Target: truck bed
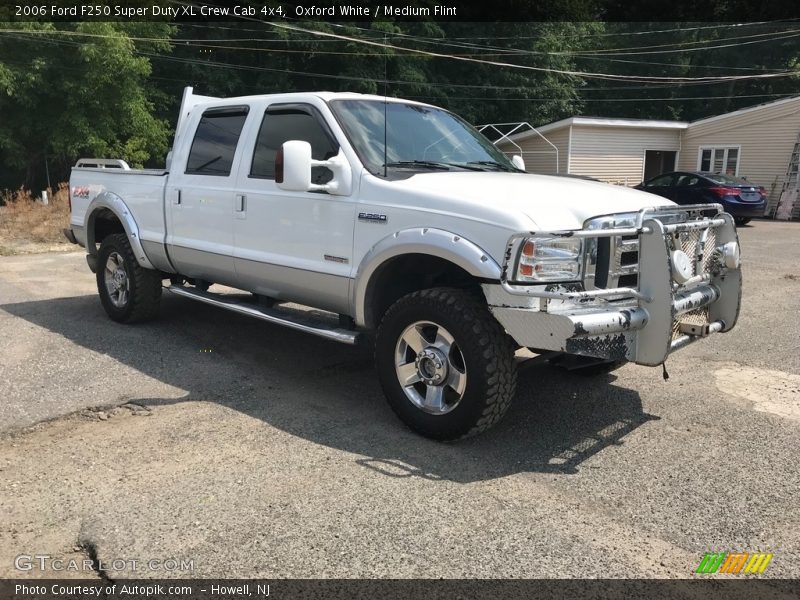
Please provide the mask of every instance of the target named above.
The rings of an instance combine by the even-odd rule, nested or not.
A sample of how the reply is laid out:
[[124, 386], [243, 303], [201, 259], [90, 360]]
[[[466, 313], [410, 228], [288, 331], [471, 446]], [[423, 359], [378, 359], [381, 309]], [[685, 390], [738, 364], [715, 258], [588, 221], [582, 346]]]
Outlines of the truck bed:
[[132, 169], [123, 161], [115, 159], [81, 159], [72, 170], [70, 181], [70, 195], [72, 206], [70, 224], [78, 242], [85, 247], [86, 239], [84, 228], [87, 208], [96, 197], [101, 194], [116, 196], [124, 199], [132, 214], [136, 215], [138, 229], [142, 241], [163, 244], [165, 228], [163, 204], [168, 171], [164, 169]]

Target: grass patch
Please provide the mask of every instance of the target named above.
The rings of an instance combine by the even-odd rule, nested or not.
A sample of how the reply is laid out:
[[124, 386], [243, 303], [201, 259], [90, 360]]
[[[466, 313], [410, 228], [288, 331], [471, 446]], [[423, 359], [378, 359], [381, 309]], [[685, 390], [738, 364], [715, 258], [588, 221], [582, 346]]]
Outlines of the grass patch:
[[49, 204], [45, 205], [35, 198], [29, 190], [23, 188], [12, 192], [6, 191], [1, 194], [3, 206], [0, 206], [0, 254], [13, 254], [61, 249], [74, 248], [64, 237], [62, 230], [69, 226], [70, 211], [68, 194], [69, 188], [67, 183], [61, 183], [56, 191], [49, 190]]

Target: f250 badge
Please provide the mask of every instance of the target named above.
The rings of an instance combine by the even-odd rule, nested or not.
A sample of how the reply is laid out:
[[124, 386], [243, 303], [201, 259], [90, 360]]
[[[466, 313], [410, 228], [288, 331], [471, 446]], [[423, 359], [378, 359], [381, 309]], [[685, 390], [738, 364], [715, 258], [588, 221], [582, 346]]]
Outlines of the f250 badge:
[[358, 214], [358, 220], [370, 222], [376, 222], [383, 223], [387, 222], [387, 215], [383, 214], [373, 213], [368, 213], [362, 212]]

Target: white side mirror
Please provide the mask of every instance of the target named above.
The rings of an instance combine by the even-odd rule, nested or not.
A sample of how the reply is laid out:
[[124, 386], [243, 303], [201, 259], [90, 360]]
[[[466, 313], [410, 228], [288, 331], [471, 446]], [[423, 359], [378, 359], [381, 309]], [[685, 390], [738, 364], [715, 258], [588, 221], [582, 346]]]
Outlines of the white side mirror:
[[289, 191], [308, 191], [311, 186], [312, 149], [309, 143], [304, 141], [286, 141], [278, 151], [275, 160], [275, 179], [279, 188]]
[[520, 155], [514, 155], [511, 160], [512, 164], [519, 169], [523, 171], [527, 170], [525, 169], [525, 163], [523, 159]]
[[[324, 161], [319, 161], [312, 159], [312, 152], [310, 144], [304, 141], [292, 140], [284, 143], [278, 151], [275, 161], [275, 173], [276, 183], [280, 189], [291, 191], [325, 191], [333, 195], [350, 195], [352, 191], [352, 171], [349, 163], [340, 149], [336, 156]], [[311, 184], [311, 167], [325, 167], [331, 170], [333, 177], [328, 183], [321, 185]]]

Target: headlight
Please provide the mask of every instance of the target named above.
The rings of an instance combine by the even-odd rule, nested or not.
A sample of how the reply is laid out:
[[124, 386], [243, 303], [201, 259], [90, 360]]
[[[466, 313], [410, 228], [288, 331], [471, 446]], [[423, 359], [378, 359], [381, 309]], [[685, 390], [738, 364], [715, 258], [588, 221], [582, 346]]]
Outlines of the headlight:
[[544, 282], [561, 281], [574, 281], [579, 279], [581, 274], [582, 239], [559, 237], [537, 237], [524, 239], [520, 247], [515, 280], [520, 281]]

